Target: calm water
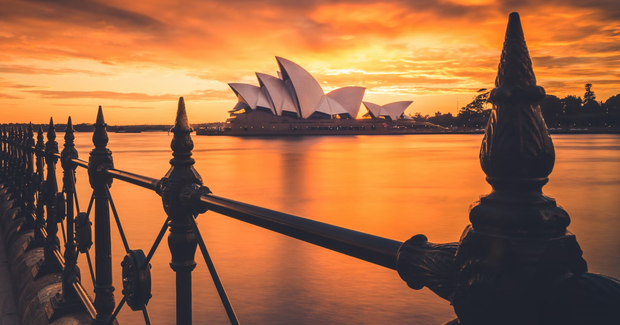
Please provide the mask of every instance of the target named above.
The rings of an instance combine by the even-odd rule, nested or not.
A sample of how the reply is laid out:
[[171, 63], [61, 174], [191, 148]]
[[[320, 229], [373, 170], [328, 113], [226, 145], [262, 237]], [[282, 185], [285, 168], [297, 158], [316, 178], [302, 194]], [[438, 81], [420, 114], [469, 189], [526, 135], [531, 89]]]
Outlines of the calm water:
[[[196, 167], [207, 185], [217, 195], [401, 241], [421, 232], [432, 242], [456, 241], [468, 223], [468, 206], [490, 190], [477, 160], [482, 135], [402, 135], [398, 136], [348, 136], [275, 139], [194, 136]], [[450, 304], [427, 290], [410, 290], [395, 272], [249, 225], [208, 211], [198, 219], [201, 231], [242, 324], [440, 324], [455, 317]], [[591, 271], [620, 277], [620, 199], [620, 135], [555, 135], [556, 166], [544, 191], [566, 209], [572, 217], [571, 231], [576, 234]], [[160, 199], [155, 193], [115, 180], [111, 191], [131, 248], [148, 251], [165, 219]], [[110, 134], [109, 145], [117, 168], [157, 178], [162, 177], [169, 167], [171, 137], [162, 133]], [[152, 261], [153, 297], [148, 306], [154, 324], [173, 324], [175, 319], [174, 274], [169, 267], [170, 255], [165, 238]], [[227, 324], [227, 319], [199, 250], [196, 256], [198, 265], [193, 274], [195, 324]], [[117, 301], [121, 299], [120, 265], [124, 252], [118, 232], [113, 225], [113, 260]], [[78, 169], [78, 193], [82, 209], [86, 207], [91, 192], [85, 170]], [[75, 133], [80, 157], [86, 160], [92, 147], [90, 133]], [[125, 306], [118, 317], [123, 324], [141, 322], [142, 315]], [[86, 261], [81, 257], [83, 284], [91, 289]]]

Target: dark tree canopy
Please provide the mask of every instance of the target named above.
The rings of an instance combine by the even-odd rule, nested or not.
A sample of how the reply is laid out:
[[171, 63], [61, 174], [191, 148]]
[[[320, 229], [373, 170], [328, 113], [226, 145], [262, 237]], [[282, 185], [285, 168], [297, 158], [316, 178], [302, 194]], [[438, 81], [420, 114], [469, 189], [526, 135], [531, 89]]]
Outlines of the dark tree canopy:
[[[539, 102], [541, 112], [546, 123], [549, 128], [603, 128], [620, 127], [620, 94], [611, 97], [604, 102], [596, 102], [596, 96], [592, 90], [593, 85], [589, 83], [585, 85], [585, 91], [583, 99], [579, 96], [571, 95], [562, 98], [552, 95], [548, 95]], [[485, 128], [491, 109], [486, 109], [489, 92], [482, 88], [471, 102], [460, 109], [457, 116], [436, 112], [434, 116], [422, 116], [419, 112], [413, 117], [418, 121], [426, 121], [446, 127], [454, 127], [474, 129]]]

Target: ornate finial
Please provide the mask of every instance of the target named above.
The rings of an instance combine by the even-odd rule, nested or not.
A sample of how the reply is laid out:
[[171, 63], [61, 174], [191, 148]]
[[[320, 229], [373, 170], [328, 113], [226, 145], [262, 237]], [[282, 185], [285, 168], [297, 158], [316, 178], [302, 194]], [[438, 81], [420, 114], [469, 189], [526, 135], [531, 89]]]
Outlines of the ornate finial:
[[505, 86], [510, 88], [519, 86], [524, 88], [536, 85], [536, 79], [532, 68], [532, 64], [526, 44], [520, 20], [519, 14], [514, 12], [509, 15], [509, 20], [506, 32], [505, 40], [498, 69], [498, 74], [495, 83], [497, 87]]
[[53, 119], [54, 118], [50, 117], [50, 120], [47, 133], [47, 137], [48, 141], [55, 141], [56, 137], [55, 127], [54, 124]]
[[101, 105], [98, 107], [98, 111], [96, 119], [96, 124], [105, 124], [104, 118], [102, 110], [102, 106]]
[[40, 125], [37, 133], [37, 137], [36, 150], [39, 151], [43, 151], [45, 147], [44, 140], [44, 132], [42, 126], [43, 125]]
[[179, 100], [177, 113], [174, 127], [170, 130], [174, 135], [171, 144], [171, 148], [173, 151], [174, 158], [169, 162], [174, 166], [189, 165], [190, 166], [194, 164], [194, 159], [191, 158], [193, 148], [194, 146], [190, 134], [193, 131], [188, 120], [187, 114], [183, 97], [180, 97]]
[[482, 168], [488, 177], [488, 182], [496, 189], [515, 185], [500, 180], [519, 180], [520, 186], [532, 187], [540, 189], [547, 181], [547, 177], [552, 171], [555, 158], [554, 148], [538, 105], [533, 103], [545, 96], [544, 88], [536, 86], [536, 82], [518, 14], [513, 12], [510, 16], [496, 82], [497, 88], [492, 90], [489, 99], [493, 104], [493, 109], [487, 127], [480, 154]]
[[73, 142], [75, 138], [74, 133], [75, 131], [73, 127], [71, 118], [69, 115], [67, 125], [64, 138], [65, 140], [65, 145], [63, 146], [67, 147], [67, 145], [69, 145], [73, 148], [74, 144]]
[[95, 148], [106, 148], [109, 140], [106, 128], [107, 124], [105, 123], [101, 105], [100, 107], [99, 105], [96, 121], [94, 125], [95, 129], [92, 139], [95, 146]]
[[74, 133], [75, 131], [73, 127], [71, 118], [69, 115], [67, 125], [64, 138], [65, 141], [64, 148], [61, 154], [63, 158], [62, 159], [63, 168], [67, 167], [73, 169], [73, 164], [68, 160], [78, 157], [78, 153], [75, 148], [74, 141], [75, 138]]

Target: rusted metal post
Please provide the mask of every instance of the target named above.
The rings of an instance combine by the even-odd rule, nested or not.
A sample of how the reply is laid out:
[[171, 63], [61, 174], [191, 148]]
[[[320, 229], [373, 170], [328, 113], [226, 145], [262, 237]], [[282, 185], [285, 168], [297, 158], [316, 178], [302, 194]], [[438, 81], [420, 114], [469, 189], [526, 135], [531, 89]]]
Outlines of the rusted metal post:
[[41, 247], [44, 245], [45, 237], [43, 234], [43, 230], [45, 226], [44, 199], [45, 188], [44, 185], [44, 164], [45, 148], [43, 131], [42, 126], [40, 126], [37, 135], [37, 142], [35, 146], [36, 164], [36, 179], [35, 186], [38, 193], [35, 212], [34, 240], [30, 243], [32, 247]]
[[108, 324], [115, 307], [114, 290], [112, 275], [112, 268], [110, 222], [109, 199], [106, 188], [107, 186], [111, 186], [112, 179], [106, 175], [105, 170], [113, 167], [112, 152], [107, 148], [108, 136], [106, 129], [107, 124], [105, 122], [101, 106], [99, 106], [95, 127], [92, 139], [95, 147], [90, 153], [88, 169], [89, 179], [90, 184], [93, 189], [95, 208], [94, 206], [95, 217], [94, 215], [96, 275], [96, 282], [94, 291], [96, 295], [94, 305], [97, 311], [96, 319], [93, 320], [93, 324]]
[[77, 248], [74, 238], [74, 202], [75, 186], [74, 182], [77, 165], [70, 160], [78, 158], [78, 153], [75, 148], [74, 141], [75, 137], [71, 119], [69, 116], [64, 138], [65, 141], [64, 148], [61, 154], [61, 163], [63, 170], [63, 186], [66, 197], [66, 236], [67, 241], [65, 245], [64, 260], [65, 258], [65, 267], [62, 274], [62, 288], [63, 298], [65, 303], [75, 303], [79, 302], [79, 297], [73, 288], [72, 283], [80, 279], [79, 269], [76, 267], [78, 255]]
[[172, 257], [170, 265], [176, 274], [176, 316], [177, 324], [192, 324], [192, 289], [191, 272], [197, 266], [194, 259], [197, 246], [196, 238], [188, 219], [193, 217], [191, 207], [181, 202], [181, 196], [195, 188], [195, 184], [202, 185], [202, 178], [193, 167], [194, 161], [192, 154], [193, 144], [190, 134], [192, 130], [188, 120], [183, 97], [179, 101], [175, 124], [171, 131], [174, 135], [170, 145], [174, 156], [170, 161], [171, 167], [161, 182], [161, 192], [164, 208], [170, 219], [170, 231], [168, 242]]

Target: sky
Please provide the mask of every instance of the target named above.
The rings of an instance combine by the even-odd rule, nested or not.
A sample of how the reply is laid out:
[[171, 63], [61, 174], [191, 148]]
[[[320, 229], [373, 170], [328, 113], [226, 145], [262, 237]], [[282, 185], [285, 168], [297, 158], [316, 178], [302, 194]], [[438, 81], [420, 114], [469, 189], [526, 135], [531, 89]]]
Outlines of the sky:
[[393, 101], [414, 100], [405, 113], [433, 114], [438, 111], [455, 113], [471, 100], [480, 88], [493, 88], [509, 13], [519, 12], [538, 83], [550, 94], [563, 97], [569, 94], [583, 96], [585, 83], [591, 83], [599, 101], [620, 93], [620, 0], [468, 0], [350, 1], [230, 0], [226, 1], [186, 0], [182, 2], [167, 0], [102, 1], [88, 0], [42, 0], [0, 1], [0, 123], [17, 122], [46, 123], [52, 116], [56, 122], [65, 122], [70, 115], [74, 123], [94, 123], [98, 106], [102, 105], [107, 124], [173, 124], [178, 98], [183, 95], [191, 123], [224, 121], [237, 99], [226, 83], [239, 82], [258, 84], [255, 71], [275, 75], [278, 68], [275, 56], [283, 57], [299, 64], [311, 73], [326, 92], [345, 86], [361, 86], [367, 88], [364, 100], [382, 105]]

